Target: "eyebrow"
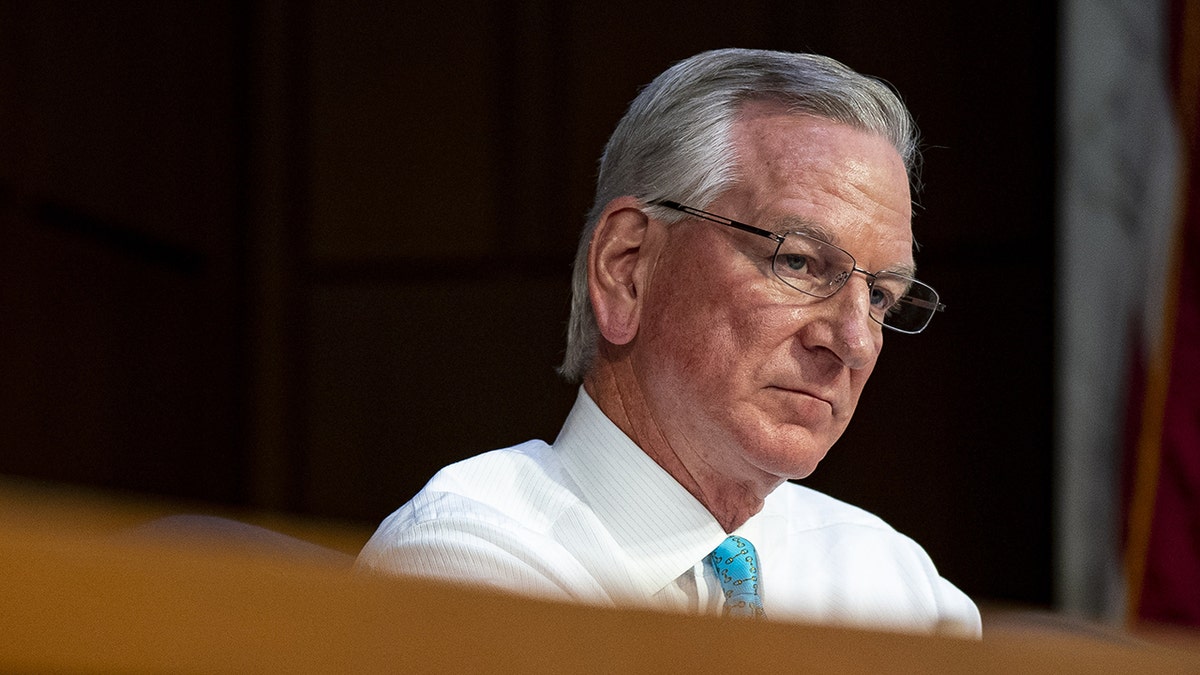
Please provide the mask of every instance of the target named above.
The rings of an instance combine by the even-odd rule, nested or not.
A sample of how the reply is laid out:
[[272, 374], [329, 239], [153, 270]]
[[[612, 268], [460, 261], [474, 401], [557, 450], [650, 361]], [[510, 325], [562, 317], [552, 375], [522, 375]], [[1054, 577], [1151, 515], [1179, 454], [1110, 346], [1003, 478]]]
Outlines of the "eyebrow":
[[786, 216], [781, 219], [776, 227], [772, 227], [771, 231], [778, 234], [801, 233], [832, 245], [841, 247], [837, 237], [830, 229], [815, 221], [797, 216]]

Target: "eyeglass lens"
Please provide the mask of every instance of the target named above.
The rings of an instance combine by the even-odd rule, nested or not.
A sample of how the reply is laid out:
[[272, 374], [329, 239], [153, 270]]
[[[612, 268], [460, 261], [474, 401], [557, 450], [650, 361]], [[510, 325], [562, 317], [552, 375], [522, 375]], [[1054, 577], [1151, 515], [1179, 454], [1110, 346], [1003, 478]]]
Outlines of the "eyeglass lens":
[[[779, 243], [773, 265], [775, 274], [786, 284], [804, 293], [821, 298], [828, 297], [840, 290], [854, 272], [856, 264], [854, 258], [844, 250], [801, 233], [790, 233]], [[903, 332], [918, 333], [927, 326], [938, 306], [938, 295], [931, 287], [905, 276], [889, 272], [881, 272], [874, 274], [866, 273], [870, 287], [871, 317], [881, 324]]]

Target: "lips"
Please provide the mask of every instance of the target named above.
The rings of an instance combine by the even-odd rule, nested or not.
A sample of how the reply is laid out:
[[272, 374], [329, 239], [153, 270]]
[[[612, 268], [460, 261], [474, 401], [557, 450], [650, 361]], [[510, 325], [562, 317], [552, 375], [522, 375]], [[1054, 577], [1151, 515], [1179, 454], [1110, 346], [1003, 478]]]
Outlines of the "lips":
[[823, 402], [832, 409], [834, 408], [833, 397], [829, 394], [806, 387], [796, 387], [775, 385], [770, 388], [789, 394], [800, 395]]

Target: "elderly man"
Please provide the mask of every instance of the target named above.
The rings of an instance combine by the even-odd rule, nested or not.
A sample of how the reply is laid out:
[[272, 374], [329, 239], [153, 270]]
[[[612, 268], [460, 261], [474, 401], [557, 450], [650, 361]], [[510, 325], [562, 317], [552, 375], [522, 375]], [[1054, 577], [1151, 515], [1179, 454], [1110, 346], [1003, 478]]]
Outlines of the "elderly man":
[[790, 482], [810, 474], [848, 424], [888, 332], [919, 333], [940, 307], [937, 293], [914, 278], [910, 180], [916, 158], [916, 133], [907, 110], [885, 86], [825, 57], [748, 50], [721, 50], [701, 54], [671, 67], [638, 95], [605, 148], [594, 205], [576, 259], [568, 351], [562, 373], [583, 383], [575, 405], [553, 445], [534, 441], [467, 460], [441, 470], [416, 497], [384, 522], [359, 557], [360, 568], [466, 582], [537, 596], [616, 606], [652, 607], [918, 631], [978, 635], [980, 620], [974, 603], [939, 574], [922, 548], [869, 513]]

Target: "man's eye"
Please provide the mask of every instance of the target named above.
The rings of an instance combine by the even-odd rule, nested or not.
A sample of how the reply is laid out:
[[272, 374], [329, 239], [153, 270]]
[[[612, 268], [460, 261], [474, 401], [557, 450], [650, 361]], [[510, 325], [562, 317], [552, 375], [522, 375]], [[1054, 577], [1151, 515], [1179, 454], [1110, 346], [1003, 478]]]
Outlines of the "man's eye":
[[870, 298], [872, 307], [878, 310], [887, 311], [893, 308], [897, 301], [897, 297], [887, 290], [879, 288], [871, 288]]
[[885, 292], [879, 289], [871, 289], [871, 305], [879, 309], [885, 309], [891, 304], [889, 295]]
[[807, 271], [809, 264], [809, 257], [804, 255], [794, 254], [783, 254], [781, 256], [784, 268], [791, 272], [801, 273]]

